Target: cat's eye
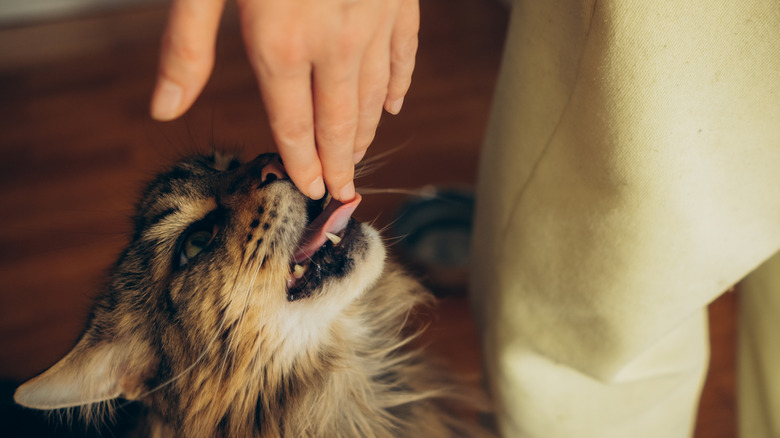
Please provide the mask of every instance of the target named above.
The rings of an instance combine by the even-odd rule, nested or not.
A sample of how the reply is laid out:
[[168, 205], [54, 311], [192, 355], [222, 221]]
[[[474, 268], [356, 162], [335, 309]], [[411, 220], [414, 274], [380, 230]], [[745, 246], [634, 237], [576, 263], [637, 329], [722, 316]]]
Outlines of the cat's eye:
[[204, 250], [212, 240], [213, 234], [207, 231], [198, 231], [193, 233], [185, 240], [182, 255], [187, 259], [191, 259]]
[[217, 234], [218, 230], [214, 215], [210, 215], [202, 220], [192, 225], [182, 236], [177, 247], [178, 248], [175, 261], [178, 268], [185, 266], [193, 259], [208, 248], [213, 242]]

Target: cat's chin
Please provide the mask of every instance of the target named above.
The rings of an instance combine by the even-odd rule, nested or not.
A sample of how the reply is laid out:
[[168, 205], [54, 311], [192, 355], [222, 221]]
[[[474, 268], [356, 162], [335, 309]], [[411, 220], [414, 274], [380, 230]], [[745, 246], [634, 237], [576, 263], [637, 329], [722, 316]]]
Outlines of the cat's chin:
[[276, 357], [279, 363], [292, 364], [301, 353], [316, 349], [330, 338], [334, 321], [345, 323], [344, 314], [349, 312], [350, 305], [359, 301], [362, 296], [370, 290], [384, 272], [386, 251], [378, 232], [371, 227], [352, 220], [342, 241], [349, 250], [349, 268], [341, 275], [326, 276], [304, 297], [294, 300], [289, 300], [275, 319], [280, 336], [288, 341], [281, 347]]

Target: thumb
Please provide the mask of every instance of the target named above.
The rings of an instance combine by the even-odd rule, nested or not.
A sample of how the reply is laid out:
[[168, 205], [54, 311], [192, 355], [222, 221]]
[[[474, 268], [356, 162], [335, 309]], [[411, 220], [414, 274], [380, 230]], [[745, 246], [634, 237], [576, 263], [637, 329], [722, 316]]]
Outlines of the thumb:
[[204, 87], [213, 67], [216, 36], [224, 3], [224, 0], [173, 0], [169, 18], [162, 42], [159, 71], [152, 99], [150, 111], [153, 118], [163, 122], [177, 118], [191, 106]]

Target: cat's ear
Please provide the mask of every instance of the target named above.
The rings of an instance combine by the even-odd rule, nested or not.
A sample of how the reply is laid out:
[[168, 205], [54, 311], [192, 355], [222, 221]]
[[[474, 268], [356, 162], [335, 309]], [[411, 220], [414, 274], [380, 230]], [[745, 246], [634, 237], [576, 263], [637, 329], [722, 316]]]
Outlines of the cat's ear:
[[128, 399], [135, 399], [145, 391], [144, 381], [151, 374], [156, 363], [149, 347], [136, 342], [108, 341], [94, 341], [84, 337], [66, 356], [42, 374], [28, 381], [18, 388], [14, 397], [19, 405], [37, 409], [59, 409], [91, 404], [120, 397]]

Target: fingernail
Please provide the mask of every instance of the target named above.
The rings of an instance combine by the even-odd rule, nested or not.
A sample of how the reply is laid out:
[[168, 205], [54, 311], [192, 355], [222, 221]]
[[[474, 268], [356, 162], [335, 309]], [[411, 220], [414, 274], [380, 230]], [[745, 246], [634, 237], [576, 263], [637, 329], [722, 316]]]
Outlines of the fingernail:
[[350, 181], [350, 182], [341, 188], [339, 192], [338, 200], [342, 202], [352, 200], [355, 196], [355, 192], [354, 183]]
[[313, 199], [318, 199], [322, 198], [325, 194], [325, 188], [322, 177], [320, 176], [311, 183], [308, 189], [309, 196]]
[[174, 83], [163, 79], [158, 86], [155, 93], [151, 107], [151, 114], [154, 119], [164, 121], [170, 120], [176, 117], [181, 102], [182, 94], [182, 89]]
[[392, 102], [388, 105], [388, 112], [389, 112], [394, 115], [397, 115], [400, 111], [403, 105], [404, 99], [403, 97], [400, 98]]
[[356, 164], [360, 162], [365, 155], [366, 153], [366, 151], [365, 150], [353, 154], [353, 164]]

